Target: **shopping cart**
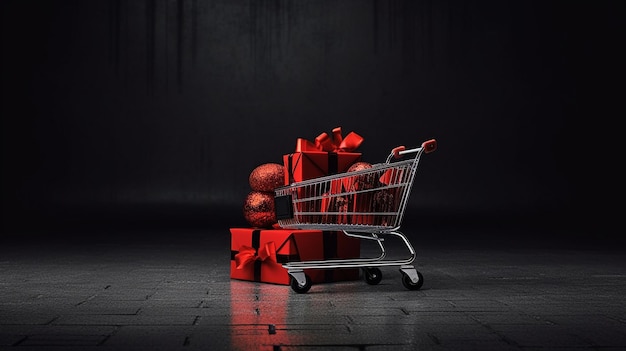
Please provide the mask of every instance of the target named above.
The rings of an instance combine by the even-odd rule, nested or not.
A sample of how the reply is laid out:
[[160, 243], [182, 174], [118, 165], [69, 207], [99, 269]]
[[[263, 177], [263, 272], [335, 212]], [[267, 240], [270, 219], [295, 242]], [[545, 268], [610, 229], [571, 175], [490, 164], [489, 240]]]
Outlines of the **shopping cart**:
[[[297, 229], [313, 229], [333, 231], [341, 231], [347, 236], [365, 240], [374, 240], [380, 249], [380, 255], [376, 257], [290, 262], [283, 264], [291, 278], [291, 289], [298, 293], [307, 293], [312, 285], [310, 278], [303, 269], [321, 269], [362, 268], [366, 282], [371, 285], [377, 285], [383, 277], [379, 266], [399, 266], [402, 274], [402, 283], [408, 290], [419, 290], [423, 284], [423, 276], [412, 264], [416, 256], [415, 251], [406, 236], [399, 231], [420, 158], [423, 153], [436, 151], [437, 145], [435, 138], [422, 143], [420, 148], [407, 149], [401, 145], [392, 150], [385, 163], [373, 164], [370, 168], [326, 176], [294, 183], [275, 189], [275, 209], [278, 223], [282, 228]], [[386, 251], [383, 243], [385, 235], [392, 235], [399, 238], [408, 250], [409, 256], [404, 259], [386, 259]], [[407, 154], [415, 154], [412, 158], [400, 159]]]

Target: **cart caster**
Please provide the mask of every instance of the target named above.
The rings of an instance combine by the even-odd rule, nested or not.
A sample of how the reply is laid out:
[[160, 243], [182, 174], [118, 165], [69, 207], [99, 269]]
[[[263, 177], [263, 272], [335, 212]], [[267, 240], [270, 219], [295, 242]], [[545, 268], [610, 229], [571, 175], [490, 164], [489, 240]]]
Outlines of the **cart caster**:
[[405, 287], [409, 290], [419, 290], [422, 286], [424, 281], [423, 276], [419, 271], [416, 271], [418, 279], [418, 281], [414, 283], [411, 278], [407, 273], [402, 272], [402, 282]]
[[292, 276], [290, 280], [290, 285], [293, 291], [297, 293], [303, 294], [308, 292], [312, 286], [312, 282], [310, 277], [309, 276], [305, 274], [305, 276], [304, 274], [305, 282], [302, 286], [296, 278]]
[[380, 269], [376, 267], [367, 267], [369, 268], [364, 268], [364, 272], [365, 278], [366, 283], [370, 285], [375, 285], [379, 284], [382, 279], [382, 273]]

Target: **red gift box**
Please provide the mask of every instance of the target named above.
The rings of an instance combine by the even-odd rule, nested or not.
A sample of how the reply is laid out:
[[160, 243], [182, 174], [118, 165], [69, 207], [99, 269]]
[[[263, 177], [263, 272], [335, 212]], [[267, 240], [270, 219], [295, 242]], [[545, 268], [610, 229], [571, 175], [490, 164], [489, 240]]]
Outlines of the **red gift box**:
[[345, 194], [345, 190], [340, 179], [330, 181], [330, 190], [322, 194], [321, 203], [321, 212], [326, 213], [322, 215], [322, 222], [328, 224], [345, 224], [349, 223], [349, 218], [347, 212], [351, 210], [352, 196]]
[[[333, 130], [333, 139], [326, 133], [322, 133], [312, 142], [301, 138], [297, 139], [296, 148], [294, 153], [283, 155], [283, 162], [285, 170], [285, 185], [339, 173], [344, 173], [355, 163], [361, 160], [362, 154], [355, 151], [364, 139], [355, 132], [351, 132], [344, 139], [340, 126]], [[297, 204], [301, 212], [310, 212], [327, 211], [327, 203], [321, 200]], [[298, 198], [306, 198], [324, 195], [318, 194], [301, 193], [305, 189], [298, 189]], [[306, 218], [307, 222], [314, 222], [327, 221], [327, 217], [312, 216]], [[333, 181], [333, 187], [340, 186], [341, 180]]]
[[[341, 232], [333, 231], [280, 229], [231, 228], [231, 254], [230, 277], [234, 279], [288, 285], [290, 284], [290, 276], [282, 264], [292, 261], [301, 262], [299, 261], [360, 258], [360, 239], [348, 237]], [[359, 268], [344, 268], [342, 269], [304, 269], [305, 273], [309, 275], [313, 283], [320, 283], [347, 280], [355, 280], [359, 278]]]
[[333, 174], [346, 172], [350, 166], [361, 159], [362, 154], [355, 151], [362, 142], [363, 138], [355, 132], [351, 132], [344, 139], [341, 134], [341, 128], [338, 127], [333, 130], [333, 137], [332, 139], [325, 133], [320, 134], [313, 142], [300, 138], [297, 139], [296, 148], [294, 153], [284, 155], [283, 159], [285, 170], [285, 185]]

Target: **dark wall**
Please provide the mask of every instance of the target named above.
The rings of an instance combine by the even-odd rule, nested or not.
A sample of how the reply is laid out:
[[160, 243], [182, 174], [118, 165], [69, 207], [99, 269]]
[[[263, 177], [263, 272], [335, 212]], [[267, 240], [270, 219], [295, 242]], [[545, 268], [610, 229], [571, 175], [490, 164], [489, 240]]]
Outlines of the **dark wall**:
[[580, 229], [588, 236], [606, 236], [619, 215], [613, 201], [621, 201], [618, 122], [622, 118], [624, 2], [618, 1], [216, 1], [188, 0], [102, 1], [2, 1], [2, 175], [3, 223], [5, 231], [72, 223], [156, 223], [164, 219], [210, 226], [219, 207], [241, 225], [240, 207], [248, 190], [248, 173], [260, 163], [281, 162], [281, 156], [292, 151], [299, 136], [311, 140], [337, 126], [365, 137], [360, 149], [366, 162], [382, 162], [391, 148], [399, 145], [416, 146], [426, 139], [437, 138], [440, 149], [422, 159], [410, 206], [426, 220], [438, 217], [444, 223], [488, 222], [527, 218]]

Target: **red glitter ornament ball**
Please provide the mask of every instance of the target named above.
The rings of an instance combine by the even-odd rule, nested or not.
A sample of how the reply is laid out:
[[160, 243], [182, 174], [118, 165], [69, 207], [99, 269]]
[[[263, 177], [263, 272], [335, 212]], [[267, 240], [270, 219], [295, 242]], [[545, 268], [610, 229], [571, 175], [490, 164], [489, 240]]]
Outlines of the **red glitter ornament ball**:
[[353, 164], [348, 168], [348, 172], [358, 171], [366, 169], [372, 168], [372, 166], [370, 163], [362, 161], [360, 161]]
[[[355, 176], [352, 180], [351, 189], [355, 190], [372, 189], [376, 184], [376, 180], [373, 174], [365, 174], [363, 175]], [[372, 166], [369, 162], [360, 161], [355, 163], [348, 168], [348, 172], [353, 172], [360, 171], [372, 168]]]
[[277, 163], [266, 163], [258, 166], [253, 170], [249, 176], [249, 183], [253, 191], [272, 192], [277, 188], [284, 185], [284, 166]]
[[253, 227], [268, 228], [272, 227], [273, 224], [277, 223], [274, 204], [274, 193], [255, 191], [251, 191], [246, 197], [243, 209], [243, 214], [246, 221]]

